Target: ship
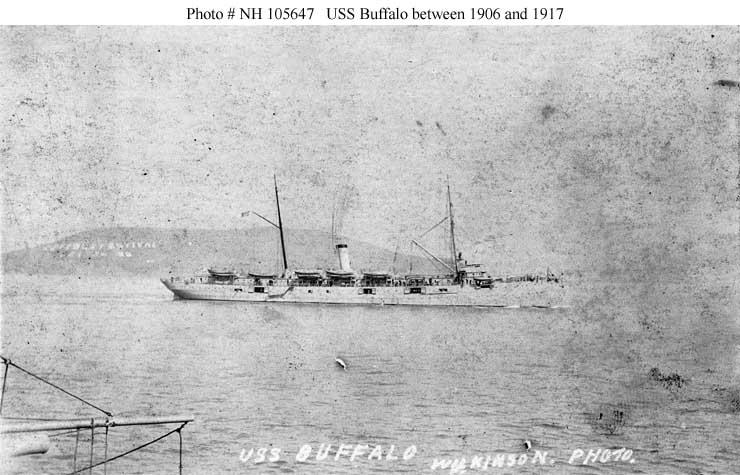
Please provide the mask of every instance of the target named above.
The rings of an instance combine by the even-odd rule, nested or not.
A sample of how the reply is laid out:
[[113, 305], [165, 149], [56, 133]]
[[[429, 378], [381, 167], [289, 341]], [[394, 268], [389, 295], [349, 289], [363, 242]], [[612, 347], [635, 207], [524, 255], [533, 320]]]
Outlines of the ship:
[[257, 272], [238, 272], [234, 270], [211, 268], [187, 277], [170, 276], [159, 280], [178, 298], [192, 300], [318, 304], [437, 306], [448, 307], [562, 308], [567, 306], [563, 299], [564, 289], [563, 278], [547, 270], [545, 274], [530, 274], [494, 277], [479, 263], [469, 263], [457, 249], [455, 238], [455, 223], [449, 181], [447, 185], [447, 214], [435, 227], [446, 222], [450, 240], [449, 257], [443, 259], [435, 255], [415, 240], [410, 241], [442, 269], [439, 273], [413, 274], [400, 274], [382, 270], [354, 271], [352, 267], [347, 243], [338, 241], [335, 245], [338, 268], [316, 269], [291, 269], [288, 264], [277, 181], [274, 176], [277, 223], [255, 213], [259, 217], [279, 230], [282, 261], [280, 272], [271, 273]]

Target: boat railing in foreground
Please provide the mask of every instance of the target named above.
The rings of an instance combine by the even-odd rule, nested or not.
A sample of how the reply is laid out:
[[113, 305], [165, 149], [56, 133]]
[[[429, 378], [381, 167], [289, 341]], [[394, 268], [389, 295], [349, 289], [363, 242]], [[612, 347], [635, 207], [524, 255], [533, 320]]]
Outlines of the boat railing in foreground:
[[[55, 432], [59, 435], [71, 433], [58, 431], [71, 431], [75, 433], [75, 441], [73, 457], [73, 466], [70, 475], [85, 472], [92, 473], [93, 468], [103, 466], [106, 474], [108, 463], [131, 454], [176, 433], [179, 440], [179, 473], [182, 474], [182, 458], [183, 444], [181, 430], [194, 419], [191, 415], [150, 417], [114, 417], [112, 413], [103, 409], [98, 406], [19, 366], [7, 358], [0, 356], [5, 366], [2, 388], [0, 395], [0, 416], [2, 412], [9, 367], [13, 367], [30, 376], [103, 413], [106, 417], [78, 419], [52, 419], [48, 420], [18, 417], [8, 417], [0, 418], [0, 435], [3, 440], [4, 451], [7, 455], [16, 456], [47, 453], [51, 445], [47, 436], [39, 438], [38, 433]], [[116, 427], [156, 425], [166, 425], [177, 423], [177, 427], [152, 440], [112, 457], [108, 458], [108, 437], [109, 429]], [[77, 469], [78, 453], [81, 432], [90, 430], [89, 465]], [[104, 436], [104, 459], [94, 463], [95, 429], [105, 429]], [[16, 440], [6, 440], [10, 437], [14, 437], [19, 434], [26, 436]]]

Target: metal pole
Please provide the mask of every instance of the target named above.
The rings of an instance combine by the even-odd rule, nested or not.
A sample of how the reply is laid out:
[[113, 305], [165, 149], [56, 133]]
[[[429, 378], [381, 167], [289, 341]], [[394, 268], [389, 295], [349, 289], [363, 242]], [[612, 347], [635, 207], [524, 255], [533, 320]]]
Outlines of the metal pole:
[[279, 201], [278, 190], [276, 181], [276, 177], [274, 174], [274, 183], [275, 189], [277, 210], [278, 218], [278, 222], [280, 233], [281, 245], [282, 253], [284, 268], [284, 274], [286, 272], [288, 267], [287, 262], [285, 247], [284, 238], [283, 227], [281, 217]]
[[447, 178], [447, 188], [449, 211], [450, 229], [453, 264], [455, 269], [455, 279], [459, 279], [459, 271], [457, 259], [457, 253], [455, 239], [454, 221], [453, 208], [451, 197], [449, 182], [449, 175]]
[[76, 465], [78, 449], [79, 442], [80, 428], [76, 428], [75, 448], [73, 458], [73, 472], [77, 472]]
[[182, 427], [176, 432], [178, 432], [179, 440], [179, 474], [182, 475], [182, 471], [183, 467], [182, 462], [182, 438], [181, 431]]
[[92, 473], [93, 458], [94, 450], [94, 432], [95, 426], [94, 419], [91, 419], [90, 427], [91, 429], [91, 434], [90, 455], [90, 468], [88, 473], [91, 475]]
[[102, 461], [98, 462], [95, 464], [84, 468], [78, 471], [73, 472], [67, 475], [72, 475], [86, 471], [90, 470], [105, 463], [114, 461], [151, 445], [167, 437], [175, 432], [179, 431], [184, 427], [186, 423], [183, 423], [181, 426], [168, 432], [167, 433], [152, 440], [144, 444], [117, 455], [109, 459]]
[[108, 434], [109, 428], [107, 425], [105, 428], [105, 438], [104, 459], [104, 465], [103, 463], [104, 471], [104, 475], [107, 475], [107, 467], [108, 439]]
[[[9, 433], [32, 432], [64, 430], [71, 430], [79, 428], [85, 429], [90, 427], [90, 420], [73, 420], [71, 421], [59, 421], [36, 423], [27, 423], [5, 424], [0, 424], [0, 433]], [[156, 425], [163, 424], [185, 423], [192, 422], [195, 418], [191, 415], [182, 415], [178, 416], [150, 417], [117, 418], [113, 417], [104, 421], [99, 420], [94, 422], [95, 427], [104, 427], [107, 425], [111, 427], [122, 426]]]
[[0, 395], [0, 413], [1, 415], [4, 397], [4, 396], [6, 389], [7, 376], [10, 362], [9, 360], [3, 358], [3, 359], [5, 366], [3, 384], [2, 388], [2, 392]]

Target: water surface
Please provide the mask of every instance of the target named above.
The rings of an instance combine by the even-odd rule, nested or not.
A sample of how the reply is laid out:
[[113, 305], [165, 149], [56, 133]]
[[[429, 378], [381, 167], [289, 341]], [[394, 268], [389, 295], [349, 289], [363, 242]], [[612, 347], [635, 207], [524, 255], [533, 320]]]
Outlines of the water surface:
[[[487, 470], [494, 473], [729, 473], [734, 470], [740, 434], [731, 381], [736, 363], [731, 352], [710, 364], [684, 350], [706, 341], [707, 335], [693, 330], [652, 332], [624, 324], [620, 334], [594, 322], [604, 314], [579, 310], [376, 307], [174, 301], [155, 279], [134, 279], [6, 276], [2, 304], [2, 353], [22, 366], [120, 416], [193, 414], [196, 420], [184, 429], [184, 473], [429, 473], [434, 459], [525, 453], [524, 440], [531, 441], [534, 450], [547, 451], [552, 464]], [[11, 369], [3, 416], [52, 417], [98, 417], [102, 414]], [[173, 436], [109, 465], [107, 473], [177, 473], [177, 436]], [[54, 437], [51, 453], [7, 461], [3, 469], [7, 473], [56, 473], [72, 470], [73, 434]], [[109, 433], [109, 455], [120, 453], [165, 433], [166, 427], [114, 428]], [[566, 464], [574, 449], [623, 448], [634, 451], [633, 462], [571, 466]], [[396, 456], [412, 445], [418, 450], [410, 460], [368, 460], [367, 453], [350, 463], [348, 455], [334, 461], [335, 448], [341, 444], [381, 445], [385, 457], [393, 444]], [[242, 449], [280, 448], [280, 461], [256, 464], [239, 460]], [[296, 462], [296, 453], [305, 444], [311, 445], [313, 456], [321, 444], [333, 444], [329, 460]], [[77, 467], [89, 461], [88, 435], [84, 433]], [[96, 433], [95, 461], [103, 458], [103, 432]], [[666, 382], [674, 369], [680, 374], [681, 385]], [[665, 378], [650, 377], [650, 368], [657, 366]], [[337, 356], [347, 362], [346, 372], [334, 362]]]

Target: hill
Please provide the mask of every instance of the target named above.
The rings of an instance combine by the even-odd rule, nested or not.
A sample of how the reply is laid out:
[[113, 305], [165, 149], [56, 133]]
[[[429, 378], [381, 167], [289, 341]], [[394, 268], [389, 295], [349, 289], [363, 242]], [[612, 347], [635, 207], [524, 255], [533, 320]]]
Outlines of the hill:
[[[280, 267], [279, 242], [276, 229], [265, 227], [237, 230], [169, 229], [120, 227], [95, 229], [71, 235], [50, 244], [5, 253], [2, 257], [3, 270], [7, 273], [50, 274], [79, 274], [106, 275], [127, 274], [160, 275], [189, 273], [208, 267], [213, 267], [270, 272]], [[337, 260], [331, 245], [331, 238], [327, 233], [311, 230], [285, 229], [288, 260], [290, 268], [320, 268], [337, 267]], [[394, 270], [405, 273], [410, 267], [417, 272], [441, 272], [424, 257], [401, 254], [356, 240], [344, 239], [349, 245], [353, 268], [357, 270]]]

